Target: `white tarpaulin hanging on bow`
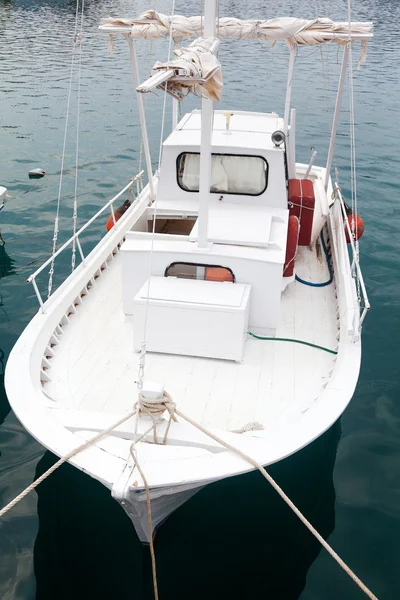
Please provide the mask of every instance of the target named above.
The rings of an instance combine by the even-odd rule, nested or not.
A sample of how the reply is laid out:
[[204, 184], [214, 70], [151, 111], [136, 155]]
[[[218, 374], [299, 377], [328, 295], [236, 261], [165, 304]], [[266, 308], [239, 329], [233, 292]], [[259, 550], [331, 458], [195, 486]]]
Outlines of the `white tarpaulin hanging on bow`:
[[[215, 101], [220, 99], [223, 85], [221, 67], [220, 63], [216, 57], [210, 50], [217, 38], [209, 37], [211, 38], [198, 38], [189, 46], [185, 48], [179, 48], [174, 50], [174, 59], [164, 63], [157, 61], [152, 70], [160, 71], [172, 69], [177, 70], [189, 80], [178, 80], [171, 79], [159, 86], [162, 89], [168, 92], [174, 91], [176, 96], [177, 94], [181, 100], [189, 91], [196, 91]], [[201, 80], [200, 82], [192, 81], [194, 80]]]

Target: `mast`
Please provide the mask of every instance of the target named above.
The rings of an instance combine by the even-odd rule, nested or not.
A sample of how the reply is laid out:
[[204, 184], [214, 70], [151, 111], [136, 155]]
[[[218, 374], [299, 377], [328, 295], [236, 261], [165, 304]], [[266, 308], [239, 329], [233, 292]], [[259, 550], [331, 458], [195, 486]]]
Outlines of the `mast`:
[[[198, 228], [198, 247], [203, 248], [207, 247], [208, 239], [208, 210], [210, 194], [211, 180], [211, 159], [214, 101], [203, 97], [201, 100], [201, 132], [200, 155], [199, 188], [199, 205]], [[204, 37], [215, 37], [216, 25], [216, 0], [206, 0], [204, 4]]]

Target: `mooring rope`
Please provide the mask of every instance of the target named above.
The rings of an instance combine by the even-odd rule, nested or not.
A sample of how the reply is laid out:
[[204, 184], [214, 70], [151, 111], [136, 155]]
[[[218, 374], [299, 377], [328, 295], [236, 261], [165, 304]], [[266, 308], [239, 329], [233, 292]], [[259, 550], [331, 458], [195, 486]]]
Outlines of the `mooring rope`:
[[100, 432], [76, 448], [72, 450], [63, 456], [50, 468], [26, 488], [2, 509], [0, 511], [0, 518], [2, 517], [50, 475], [64, 463], [96, 442], [133, 416], [136, 412], [131, 410], [131, 412], [106, 429]]
[[[152, 569], [153, 586], [154, 594], [154, 599], [159, 600], [158, 589], [156, 567], [156, 562], [154, 546], [152, 521], [151, 504], [150, 492], [147, 480], [139, 464], [135, 447], [136, 446], [132, 443], [130, 447], [130, 453], [133, 460], [137, 468], [145, 486], [146, 496], [147, 512], [149, 539], [150, 550]], [[162, 412], [165, 412], [165, 408], [164, 408]]]
[[[301, 521], [340, 566], [368, 597], [372, 600], [379, 600], [372, 592], [326, 541], [291, 500], [263, 466], [250, 456], [246, 454], [239, 449], [225, 441], [177, 409], [170, 395], [165, 390], [161, 399], [155, 400], [151, 400], [151, 407], [152, 415], [159, 416], [166, 410], [173, 416], [179, 416], [200, 431], [256, 468], [270, 484]], [[131, 448], [131, 454], [134, 459], [146, 489], [148, 519], [148, 523], [151, 524], [151, 512], [150, 495], [147, 482], [138, 464], [137, 460]], [[151, 530], [149, 530], [150, 548], [154, 562], [153, 578], [155, 575], [155, 557]]]
[[[96, 435], [62, 457], [50, 468], [16, 497], [0, 511], [0, 518], [4, 515], [59, 467], [64, 463], [106, 435], [133, 416], [138, 412], [150, 413], [155, 428], [158, 422], [154, 419], [168, 410], [170, 417], [163, 443], [165, 443], [171, 420], [178, 416], [209, 437], [250, 464], [259, 471], [312, 534], [347, 574], [371, 600], [379, 600], [373, 593], [344, 561], [314, 527], [286, 494], [278, 484], [260, 463], [239, 449], [225, 441], [177, 409], [170, 395], [164, 391], [162, 397], [156, 400], [145, 400], [141, 393], [139, 397], [139, 410], [136, 412], [136, 405], [131, 412], [109, 427]], [[156, 572], [156, 563], [153, 539], [150, 492], [147, 480], [138, 462], [135, 442], [130, 445], [130, 453], [143, 481], [146, 492], [148, 525], [155, 600], [158, 600], [158, 594]]]

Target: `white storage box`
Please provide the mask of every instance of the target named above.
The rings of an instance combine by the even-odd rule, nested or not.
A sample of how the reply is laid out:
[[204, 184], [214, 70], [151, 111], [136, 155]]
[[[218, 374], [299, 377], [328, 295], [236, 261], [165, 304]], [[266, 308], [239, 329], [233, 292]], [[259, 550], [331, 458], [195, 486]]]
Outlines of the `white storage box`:
[[[146, 347], [148, 351], [235, 360], [242, 360], [248, 325], [249, 301], [251, 286], [237, 283], [193, 280], [170, 277], [151, 277], [150, 282], [146, 338]], [[133, 299], [134, 349], [140, 351], [144, 335], [144, 325], [148, 283], [147, 281]]]

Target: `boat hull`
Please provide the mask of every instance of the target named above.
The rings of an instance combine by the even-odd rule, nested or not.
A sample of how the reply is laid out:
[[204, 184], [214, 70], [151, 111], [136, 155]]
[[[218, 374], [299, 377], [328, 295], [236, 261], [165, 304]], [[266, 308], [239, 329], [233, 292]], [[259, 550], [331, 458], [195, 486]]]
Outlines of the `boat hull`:
[[[46, 391], [50, 371], [44, 369], [46, 354], [50, 349], [51, 341], [63, 336], [57, 330], [73, 327], [74, 314], [71, 308], [84, 289], [90, 295], [96, 286], [96, 276], [106, 278], [109, 265], [113, 261], [126, 234], [150, 204], [146, 187], [136, 202], [66, 281], [54, 293], [24, 331], [13, 350], [8, 361], [5, 382], [9, 401], [18, 418], [29, 432], [44, 446], [59, 456], [64, 456], [106, 426], [64, 424], [60, 414], [70, 412], [68, 396], [55, 398]], [[338, 323], [337, 337], [338, 341], [337, 354], [330, 376], [317, 399], [311, 398], [301, 415], [301, 421], [278, 431], [257, 430], [238, 434], [231, 431], [210, 428], [215, 433], [265, 466], [278, 462], [303, 448], [315, 440], [335, 423], [351, 400], [358, 378], [361, 356], [361, 340], [354, 320], [358, 309], [355, 284], [351, 274], [340, 207], [334, 205], [326, 218], [331, 244], [337, 294], [336, 312]], [[139, 458], [150, 487], [155, 527], [206, 484], [253, 470], [253, 466], [217, 446], [208, 439], [189, 439], [181, 424], [174, 423], [170, 431], [171, 444], [160, 446], [152, 444], [140, 444]], [[132, 520], [142, 541], [149, 539], [144, 483], [138, 478], [126, 477], [130, 445], [134, 436], [134, 425], [126, 428], [75, 455], [69, 462], [107, 486]], [[119, 450], [121, 437], [126, 441], [123, 451]], [[320, 169], [320, 179], [324, 177], [324, 170]], [[136, 489], [130, 489], [137, 478]], [[119, 483], [125, 478], [124, 487]], [[333, 192], [330, 185], [328, 196]]]

